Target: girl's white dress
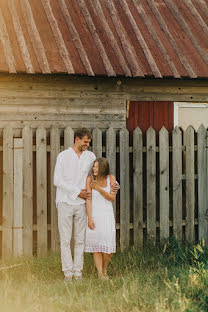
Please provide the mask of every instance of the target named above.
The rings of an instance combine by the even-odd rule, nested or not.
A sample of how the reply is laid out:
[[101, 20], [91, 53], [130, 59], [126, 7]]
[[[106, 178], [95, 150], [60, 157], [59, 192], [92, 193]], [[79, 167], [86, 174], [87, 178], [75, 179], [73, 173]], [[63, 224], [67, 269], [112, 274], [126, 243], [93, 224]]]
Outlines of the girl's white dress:
[[[112, 202], [107, 200], [97, 191], [93, 189], [92, 192], [92, 217], [95, 224], [95, 228], [96, 229], [92, 230], [87, 227], [86, 233], [85, 248], [85, 252], [91, 252], [89, 253], [100, 252], [110, 254], [116, 252], [116, 236], [115, 221]], [[110, 193], [110, 179], [108, 175], [107, 180], [107, 187], [103, 188], [106, 192]]]

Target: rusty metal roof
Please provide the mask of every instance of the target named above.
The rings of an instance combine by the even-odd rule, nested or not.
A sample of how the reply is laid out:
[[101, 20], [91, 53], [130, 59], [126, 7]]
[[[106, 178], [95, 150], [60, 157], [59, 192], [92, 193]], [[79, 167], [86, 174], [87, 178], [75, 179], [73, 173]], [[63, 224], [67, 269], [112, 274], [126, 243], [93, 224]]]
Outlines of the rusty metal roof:
[[158, 78], [167, 77], [181, 78], [185, 77], [194, 78], [208, 78], [208, 0], [203, 0], [0, 0], [0, 71], [12, 73], [63, 73], [96, 76], [94, 75], [137, 77], [154, 77]]

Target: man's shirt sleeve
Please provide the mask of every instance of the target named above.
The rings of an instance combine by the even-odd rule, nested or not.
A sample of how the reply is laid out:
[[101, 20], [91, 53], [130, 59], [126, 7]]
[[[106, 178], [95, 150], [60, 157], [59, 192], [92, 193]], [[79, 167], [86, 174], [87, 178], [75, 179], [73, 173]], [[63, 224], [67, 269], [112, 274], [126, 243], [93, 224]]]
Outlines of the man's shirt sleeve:
[[78, 195], [79, 195], [81, 190], [77, 187], [67, 181], [64, 177], [63, 171], [63, 167], [62, 160], [59, 155], [58, 155], [55, 168], [54, 175], [54, 184], [55, 186], [60, 188], [70, 193], [70, 195], [72, 199], [76, 199]]

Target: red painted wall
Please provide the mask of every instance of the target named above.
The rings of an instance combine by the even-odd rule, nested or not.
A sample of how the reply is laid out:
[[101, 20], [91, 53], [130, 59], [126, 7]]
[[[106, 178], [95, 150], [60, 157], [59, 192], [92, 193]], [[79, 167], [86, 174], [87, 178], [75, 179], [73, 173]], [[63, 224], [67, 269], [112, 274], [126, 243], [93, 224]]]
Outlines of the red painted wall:
[[146, 132], [151, 125], [155, 130], [157, 134], [164, 125], [168, 131], [173, 131], [173, 102], [155, 101], [131, 101], [129, 107], [129, 115], [126, 121], [127, 128], [131, 133], [138, 125], [142, 131], [142, 132]]

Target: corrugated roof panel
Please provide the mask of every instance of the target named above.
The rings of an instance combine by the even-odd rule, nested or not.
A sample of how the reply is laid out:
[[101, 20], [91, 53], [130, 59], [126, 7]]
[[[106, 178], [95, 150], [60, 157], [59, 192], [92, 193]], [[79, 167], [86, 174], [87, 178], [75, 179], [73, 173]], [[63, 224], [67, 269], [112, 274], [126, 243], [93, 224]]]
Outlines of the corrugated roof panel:
[[[202, 30], [200, 26], [197, 22], [193, 20], [193, 17], [189, 9], [180, 1], [173, 2], [169, 0], [164, 0], [168, 8], [171, 12], [173, 17], [176, 21], [174, 29], [178, 26], [178, 32], [181, 31], [180, 43], [185, 45], [183, 47], [190, 59], [190, 63], [194, 59], [197, 64], [201, 63], [201, 66], [208, 66], [208, 55], [205, 51], [205, 47], [208, 47], [208, 40], [205, 40], [208, 38]], [[183, 31], [180, 30], [182, 27]], [[175, 4], [178, 3], [178, 6]], [[201, 44], [198, 43], [201, 42]]]
[[[39, 65], [34, 49], [32, 43], [30, 36], [28, 32], [23, 14], [20, 1], [14, 0], [13, 0], [14, 4], [14, 9], [16, 9], [18, 19], [19, 19], [20, 26], [22, 30], [22, 32], [26, 46], [28, 51], [29, 57], [31, 61], [33, 69], [35, 73], [40, 73], [42, 72]], [[15, 35], [18, 36], [18, 34], [16, 30], [15, 31]], [[24, 52], [24, 44], [21, 49], [22, 51], [22, 48]]]
[[[170, 75], [176, 78], [180, 77], [179, 71], [181, 73], [184, 69], [182, 65], [178, 64], [175, 60], [177, 59], [177, 54], [176, 54], [167, 37], [162, 30], [158, 21], [154, 15], [153, 15], [149, 6], [145, 0], [138, 4], [136, 0], [132, 0], [136, 9], [137, 14], [141, 17], [143, 23], [144, 34], [146, 41], [148, 45], [153, 41], [155, 45], [151, 46], [151, 53], [156, 56], [154, 58], [158, 65], [163, 75], [168, 76], [169, 69], [171, 70]], [[157, 55], [156, 52], [157, 48], [160, 52], [159, 51], [160, 55]], [[162, 62], [164, 57], [164, 63]], [[149, 40], [149, 35], [151, 36]]]
[[9, 70], [6, 60], [5, 55], [3, 49], [3, 47], [1, 39], [1, 33], [0, 35], [0, 72], [9, 72]]
[[[77, 29], [80, 33], [80, 36], [84, 47], [89, 59], [89, 61], [92, 67], [92, 69], [95, 75], [103, 75], [101, 74], [107, 75], [106, 70], [104, 64], [102, 60], [101, 52], [99, 50], [99, 43], [96, 36], [96, 32], [94, 28], [94, 24], [87, 5], [86, 6], [85, 1], [79, 0], [72, 0], [73, 5], [74, 9], [74, 21], [76, 24]], [[65, 0], [68, 6], [70, 2]]]
[[[55, 10], [52, 10], [52, 6], [48, 0], [41, 0], [42, 12], [42, 16], [43, 20], [48, 20], [47, 27], [46, 29], [44, 25], [42, 25], [42, 29], [44, 26], [44, 32], [41, 31], [42, 36], [40, 36], [46, 51], [46, 56], [52, 73], [57, 71], [60, 72], [75, 73], [71, 62], [71, 58], [70, 53], [67, 49], [64, 42], [63, 37], [63, 32], [60, 31], [60, 25], [58, 24], [58, 20], [55, 14]], [[36, 7], [36, 13], [33, 17], [37, 20], [40, 9], [37, 5], [37, 2], [34, 1], [30, 6]], [[60, 17], [61, 13], [62, 12], [58, 12]]]
[[102, 23], [100, 22], [102, 17], [96, 9], [95, 2], [90, 0], [86, 1], [88, 8], [89, 11], [95, 26], [97, 32], [105, 50], [106, 52], [107, 50], [108, 57], [112, 65], [113, 71], [114, 69], [116, 73], [120, 75], [122, 75], [124, 74], [122, 70], [122, 68], [116, 56], [115, 51], [112, 46], [111, 44], [113, 40], [114, 44], [115, 42], [114, 38], [112, 41], [108, 39], [109, 38], [105, 28], [106, 28], [106, 25], [104, 25], [104, 21], [102, 19]]
[[176, 78], [185, 77], [193, 78], [202, 77], [208, 78], [208, 1], [200, 0], [83, 0], [9, 0], [1, 0], [0, 5], [0, 71], [12, 73], [18, 72], [35, 73], [66, 73], [71, 74], [115, 76], [138, 77], [172, 77]]
[[[75, 52], [74, 52], [76, 59], [76, 63], [75, 61], [74, 63], [72, 58], [72, 62], [74, 65], [74, 69], [76, 73], [82, 73], [85, 69], [88, 75], [94, 75], [89, 59], [81, 40], [79, 33], [75, 24], [72, 17], [71, 10], [69, 11], [67, 6], [65, 2], [65, 0], [58, 0], [57, 4], [58, 4], [64, 18], [67, 27], [66, 27], [64, 32], [63, 33], [63, 37], [66, 45], [70, 47], [73, 43], [75, 47]], [[59, 20], [57, 17], [58, 23], [61, 23], [63, 20], [59, 18]], [[69, 34], [69, 31], [71, 36], [70, 38]], [[56, 14], [56, 12], [53, 13]], [[55, 11], [57, 10], [52, 10]], [[80, 62], [79, 60], [80, 57]]]
[[[191, 27], [190, 19], [190, 12], [187, 7], [182, 7], [181, 1], [177, 1], [173, 3], [172, 1], [168, 0], [164, 0], [167, 6], [163, 10], [164, 16], [167, 16], [167, 24], [173, 35], [175, 39], [176, 44], [180, 47], [183, 52], [183, 55], [188, 59], [189, 68], [190, 66], [198, 77], [199, 75], [204, 76], [204, 68], [208, 67], [208, 63], [206, 64], [204, 60], [200, 54], [202, 43], [199, 49], [197, 50], [198, 45], [197, 41], [203, 39], [204, 40], [203, 32], [198, 24], [197, 28], [198, 32], [197, 38], [193, 33], [194, 29], [197, 25], [197, 24]], [[197, 69], [197, 66], [201, 67], [200, 74]], [[185, 16], [185, 12], [189, 14]], [[204, 56], [205, 55], [205, 51], [203, 51]], [[178, 6], [175, 4], [178, 3]], [[201, 37], [199, 37], [199, 33]]]
[[15, 68], [17, 72], [21, 71], [25, 72], [26, 71], [26, 67], [24, 62], [22, 56], [19, 43], [18, 42], [17, 37], [15, 33], [14, 28], [12, 17], [12, 15], [9, 9], [8, 2], [4, 1], [4, 5], [2, 8], [2, 16], [4, 20], [6, 27], [9, 39], [11, 46], [12, 53], [14, 57], [15, 63]]
[[[165, 57], [165, 51], [161, 51], [157, 44], [155, 40], [156, 35], [155, 26], [153, 26], [156, 21], [150, 19], [149, 14], [147, 14], [147, 9], [140, 1], [140, 5], [138, 7], [136, 1], [130, 1], [129, 6], [132, 15], [142, 36], [142, 42], [140, 39], [140, 50], [143, 51], [143, 58], [146, 58], [148, 63], [149, 63], [150, 69], [153, 72], [154, 76], [158, 75], [158, 77], [164, 73], [168, 76], [172, 76], [174, 74], [169, 67]], [[144, 45], [145, 42], [146, 48]]]
[[[140, 20], [136, 22], [132, 13], [130, 9], [129, 4], [126, 0], [119, 0], [116, 2], [115, 0], [115, 6], [120, 18], [120, 20], [126, 32], [126, 36], [128, 37], [129, 44], [132, 46], [134, 55], [135, 55], [136, 60], [140, 67], [144, 75], [149, 75], [151, 76], [155, 68], [155, 75], [160, 76], [159, 71], [160, 70], [156, 71], [156, 67], [155, 65], [153, 70], [150, 65], [150, 64], [147, 59], [148, 51], [146, 43], [143, 39], [143, 37], [140, 30], [140, 26], [141, 22]], [[151, 65], [154, 61], [155, 60], [151, 60]], [[146, 55], [144, 52], [145, 49]]]
[[95, 12], [96, 15], [99, 19], [99, 23], [103, 25], [102, 26], [107, 36], [109, 42], [121, 67], [124, 75], [128, 77], [133, 75], [132, 74], [129, 66], [128, 59], [127, 59], [117, 32], [113, 22], [111, 19], [109, 10], [107, 8], [104, 3], [104, 0], [100, 1], [96, 1], [90, 0], [91, 6]]

